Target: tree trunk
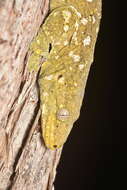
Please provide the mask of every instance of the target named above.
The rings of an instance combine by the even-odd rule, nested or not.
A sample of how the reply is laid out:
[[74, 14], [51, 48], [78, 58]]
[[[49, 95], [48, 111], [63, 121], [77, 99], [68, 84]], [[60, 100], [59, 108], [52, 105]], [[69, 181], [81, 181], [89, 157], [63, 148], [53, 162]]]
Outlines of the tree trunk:
[[38, 93], [38, 88], [36, 82], [37, 75], [29, 74], [26, 65], [29, 46], [31, 41], [36, 34], [48, 11], [49, 7], [49, 0], [32, 0], [28, 1], [24, 0], [0, 0], [0, 190], [26, 190], [30, 189], [45, 190], [54, 190], [53, 183], [56, 173], [56, 169], [62, 149], [54, 151], [47, 149], [44, 145], [42, 138], [39, 120], [40, 116]]

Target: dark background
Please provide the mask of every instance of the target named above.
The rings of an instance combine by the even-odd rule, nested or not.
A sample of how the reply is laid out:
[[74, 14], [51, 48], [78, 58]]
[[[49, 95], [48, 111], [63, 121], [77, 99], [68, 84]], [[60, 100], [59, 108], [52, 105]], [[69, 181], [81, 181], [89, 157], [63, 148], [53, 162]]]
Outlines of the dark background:
[[[122, 184], [125, 190], [124, 183], [123, 171], [125, 168], [123, 150], [123, 148], [120, 144], [121, 140], [120, 135], [121, 130], [119, 125], [120, 117], [120, 92], [118, 82], [119, 71], [117, 62], [118, 62], [116, 54], [117, 47], [116, 46], [117, 32], [117, 28], [116, 16], [117, 8], [116, 1], [103, 0], [103, 15], [99, 34], [96, 46], [94, 62], [91, 68], [88, 80], [84, 99], [80, 117], [78, 121], [76, 122], [70, 135], [64, 147], [61, 159], [59, 165], [57, 169], [57, 175], [55, 183], [55, 190], [62, 190], [107, 190], [111, 189], [113, 190], [117, 187], [122, 189]], [[122, 176], [122, 180], [120, 180], [120, 176]]]

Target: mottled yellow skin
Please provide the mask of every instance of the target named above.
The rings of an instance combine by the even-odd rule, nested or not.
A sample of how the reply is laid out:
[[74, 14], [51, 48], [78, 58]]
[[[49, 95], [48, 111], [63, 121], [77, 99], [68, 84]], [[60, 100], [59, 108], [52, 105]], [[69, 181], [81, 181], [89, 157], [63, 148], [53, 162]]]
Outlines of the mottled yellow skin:
[[100, 5], [100, 0], [93, 0], [93, 2], [88, 2], [85, 0], [51, 0], [51, 11], [49, 15], [45, 21], [38, 34], [35, 38], [31, 44], [30, 49], [33, 52], [29, 59], [29, 70], [37, 71], [42, 57], [45, 57], [45, 61], [41, 66], [41, 70], [39, 76], [39, 80], [41, 107], [42, 113], [41, 120], [43, 128], [42, 127], [43, 136], [46, 146], [51, 149], [55, 149], [61, 147], [65, 142], [72, 128], [73, 124], [79, 116], [86, 82], [90, 66], [92, 62], [93, 58], [94, 48], [97, 35], [97, 30], [99, 26], [101, 3]]

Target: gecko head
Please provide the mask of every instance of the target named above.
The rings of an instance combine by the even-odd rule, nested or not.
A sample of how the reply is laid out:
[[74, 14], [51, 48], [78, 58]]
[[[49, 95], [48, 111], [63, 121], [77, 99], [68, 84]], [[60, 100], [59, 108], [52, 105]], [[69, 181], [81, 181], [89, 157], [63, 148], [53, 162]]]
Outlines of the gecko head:
[[56, 115], [52, 114], [51, 113], [47, 120], [47, 124], [44, 128], [44, 124], [43, 127], [43, 135], [46, 146], [50, 149], [53, 150], [57, 149], [63, 146], [64, 142], [65, 143], [68, 136], [73, 126], [71, 117], [70, 112], [68, 109], [64, 108], [61, 108], [57, 111]]

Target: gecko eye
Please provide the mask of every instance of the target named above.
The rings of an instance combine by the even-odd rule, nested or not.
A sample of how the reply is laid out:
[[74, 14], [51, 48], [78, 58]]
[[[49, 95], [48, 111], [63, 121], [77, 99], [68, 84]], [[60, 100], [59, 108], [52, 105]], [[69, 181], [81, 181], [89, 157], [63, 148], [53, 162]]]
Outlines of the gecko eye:
[[70, 115], [68, 110], [64, 108], [63, 108], [59, 110], [58, 110], [57, 114], [57, 118], [62, 121], [64, 121], [68, 119]]
[[49, 45], [49, 54], [52, 48], [52, 44], [50, 42]]

